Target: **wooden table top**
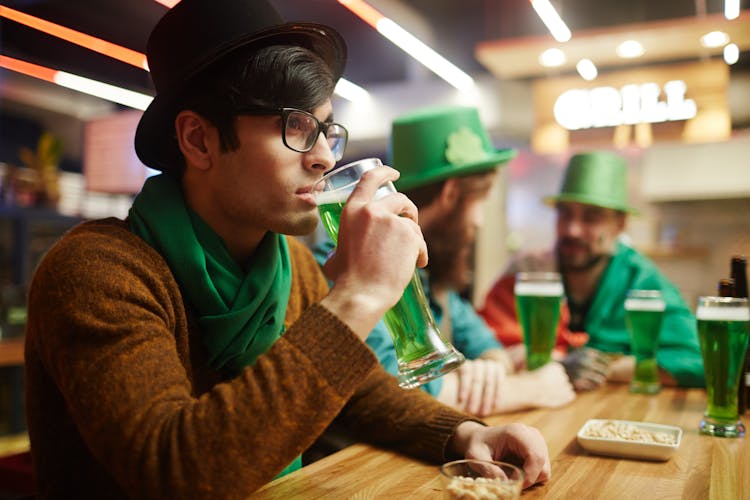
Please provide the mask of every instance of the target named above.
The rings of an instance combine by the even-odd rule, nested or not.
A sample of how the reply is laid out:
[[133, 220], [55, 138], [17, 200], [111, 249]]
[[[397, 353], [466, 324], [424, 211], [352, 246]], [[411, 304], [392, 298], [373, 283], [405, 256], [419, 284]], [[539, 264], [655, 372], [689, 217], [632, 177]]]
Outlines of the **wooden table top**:
[[[625, 384], [611, 384], [594, 391], [580, 394], [572, 404], [558, 409], [540, 409], [486, 418], [489, 424], [521, 422], [538, 428], [546, 439], [552, 461], [552, 480], [525, 491], [522, 498], [568, 498], [649, 499], [653, 498], [710, 499], [722, 500], [750, 498], [750, 437], [735, 439], [699, 435], [697, 428], [706, 406], [705, 390], [666, 388], [656, 396], [630, 394]], [[261, 499], [370, 498], [408, 499], [442, 498], [438, 466], [358, 443], [266, 485], [252, 497]], [[576, 434], [586, 421], [593, 418], [641, 421], [679, 426], [683, 431], [682, 441], [675, 455], [667, 461], [655, 462], [599, 456], [587, 453], [577, 442]], [[750, 417], [742, 419], [748, 427]]]

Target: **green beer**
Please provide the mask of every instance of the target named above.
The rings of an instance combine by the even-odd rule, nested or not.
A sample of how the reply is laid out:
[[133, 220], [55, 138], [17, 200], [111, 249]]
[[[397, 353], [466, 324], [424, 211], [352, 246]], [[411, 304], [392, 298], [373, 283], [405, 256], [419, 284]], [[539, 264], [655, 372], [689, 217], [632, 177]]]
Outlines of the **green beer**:
[[337, 238], [339, 227], [339, 222], [341, 213], [346, 200], [345, 196], [341, 201], [330, 201], [323, 197], [325, 195], [320, 195], [318, 196], [328, 203], [319, 203], [318, 206], [321, 221], [326, 231], [336, 245], [337, 243]]
[[625, 302], [626, 318], [626, 325], [630, 333], [631, 349], [636, 361], [635, 372], [630, 387], [631, 392], [638, 393], [654, 394], [660, 391], [660, 385], [656, 355], [664, 311], [666, 306], [658, 290], [631, 290]]
[[743, 437], [745, 429], [738, 415], [738, 387], [740, 382], [741, 370], [750, 335], [750, 311], [747, 306], [747, 299], [720, 297], [700, 297], [696, 313], [698, 334], [703, 358], [707, 392], [708, 406], [700, 426], [701, 433], [726, 437]]
[[522, 328], [526, 350], [527, 368], [533, 370], [542, 366], [549, 362], [555, 344], [560, 314], [560, 306], [563, 293], [563, 287], [558, 274], [554, 273], [542, 273], [550, 276], [535, 278], [532, 273], [518, 273], [514, 289], [516, 301], [517, 314]]
[[[465, 358], [442, 338], [432, 315], [417, 272], [415, 271], [400, 300], [385, 314], [384, 321], [394, 343], [399, 369], [399, 386], [406, 388], [417, 387], [458, 367]], [[347, 199], [356, 183], [347, 183], [343, 188], [330, 191], [317, 191], [315, 196], [322, 223], [332, 240], [337, 244], [340, 216]], [[381, 186], [376, 193], [376, 199], [396, 191], [392, 186]], [[336, 171], [328, 175], [335, 175]]]

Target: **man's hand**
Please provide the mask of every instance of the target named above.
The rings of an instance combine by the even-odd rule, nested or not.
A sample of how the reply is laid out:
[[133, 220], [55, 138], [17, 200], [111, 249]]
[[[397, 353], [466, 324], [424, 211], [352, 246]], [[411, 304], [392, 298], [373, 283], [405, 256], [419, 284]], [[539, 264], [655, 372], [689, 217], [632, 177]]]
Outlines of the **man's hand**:
[[611, 362], [615, 360], [620, 355], [613, 355], [588, 347], [585, 347], [571, 351], [563, 360], [562, 363], [574, 387], [578, 391], [585, 391], [594, 389], [600, 386], [606, 382]]
[[628, 383], [633, 379], [635, 372], [635, 357], [631, 355], [622, 355], [624, 356], [612, 358], [608, 366], [606, 377], [608, 381], [615, 382]]
[[521, 424], [515, 423], [502, 426], [486, 427], [476, 422], [468, 421], [460, 424], [449, 441], [447, 450], [465, 458], [505, 461], [516, 464], [524, 469], [524, 488], [540, 482], [546, 482], [551, 476], [551, 466], [547, 446], [541, 434], [537, 429]]
[[427, 250], [417, 219], [417, 207], [405, 196], [399, 192], [374, 201], [376, 190], [388, 181], [396, 180], [400, 174], [387, 166], [366, 172], [350, 196], [341, 214], [337, 249], [326, 268], [326, 272], [335, 283], [330, 293], [321, 303], [349, 325], [363, 340], [383, 314], [398, 301], [414, 272], [416, 266], [424, 266], [427, 262]]
[[479, 416], [485, 416], [495, 413], [495, 406], [502, 396], [500, 392], [505, 376], [505, 368], [502, 363], [492, 360], [477, 359], [465, 361], [457, 371], [459, 384], [457, 403], [458, 408], [471, 414]]
[[563, 367], [557, 362], [552, 361], [535, 370], [523, 372], [506, 377], [499, 391], [499, 398], [494, 405], [496, 413], [514, 411], [528, 408], [549, 407], [558, 407], [572, 402], [575, 398], [575, 392]]
[[461, 368], [445, 375], [441, 391], [437, 398], [444, 403], [474, 415], [483, 416], [539, 407], [558, 407], [567, 404], [575, 399], [575, 392], [562, 366], [556, 362], [551, 362], [536, 370], [506, 375], [500, 362], [489, 360], [465, 361]]

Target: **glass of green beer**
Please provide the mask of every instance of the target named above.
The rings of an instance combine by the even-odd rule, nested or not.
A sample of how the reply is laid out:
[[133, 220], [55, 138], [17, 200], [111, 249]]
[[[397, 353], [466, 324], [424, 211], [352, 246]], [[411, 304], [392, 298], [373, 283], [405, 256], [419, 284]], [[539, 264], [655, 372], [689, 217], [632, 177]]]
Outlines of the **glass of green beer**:
[[626, 314], [626, 325], [630, 335], [631, 351], [635, 357], [636, 362], [634, 375], [630, 385], [630, 392], [634, 393], [655, 394], [661, 390], [656, 355], [665, 306], [660, 290], [641, 290], [633, 289], [628, 292], [624, 305]]
[[744, 435], [745, 428], [738, 415], [738, 392], [744, 357], [750, 335], [750, 311], [747, 298], [719, 297], [699, 297], [696, 313], [698, 334], [704, 365], [708, 404], [699, 428], [701, 433], [715, 436], [730, 437], [740, 437]]
[[527, 370], [533, 370], [542, 366], [550, 361], [557, 334], [561, 302], [564, 292], [560, 274], [555, 272], [521, 272], [516, 274], [514, 289], [517, 313], [522, 328], [526, 353]]
[[[398, 303], [385, 314], [384, 321], [393, 340], [398, 362], [398, 375], [399, 385], [404, 388], [415, 388], [456, 368], [464, 361], [464, 356], [442, 337], [431, 312], [418, 274], [416, 271]], [[325, 175], [315, 186], [314, 193], [323, 225], [335, 244], [338, 236], [340, 214], [349, 196], [365, 172], [383, 165], [378, 158], [368, 158], [339, 167]], [[396, 189], [390, 181], [376, 190], [375, 200], [395, 193]]]

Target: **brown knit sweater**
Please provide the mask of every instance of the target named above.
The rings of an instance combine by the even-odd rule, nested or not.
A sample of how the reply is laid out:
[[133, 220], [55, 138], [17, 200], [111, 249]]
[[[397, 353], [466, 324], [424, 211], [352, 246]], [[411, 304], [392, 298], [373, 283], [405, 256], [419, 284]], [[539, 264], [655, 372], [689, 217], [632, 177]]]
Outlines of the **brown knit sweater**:
[[286, 332], [264, 356], [231, 381], [207, 368], [194, 312], [183, 304], [182, 294], [165, 261], [151, 247], [130, 232], [121, 220], [107, 219], [82, 224], [70, 232], [50, 250], [36, 272], [30, 291], [26, 346], [27, 415], [40, 498], [112, 499], [121, 498], [243, 498], [270, 480], [316, 439], [336, 416], [359, 438], [432, 461], [442, 460], [445, 444], [457, 424], [468, 417], [440, 405], [422, 391], [404, 391], [380, 368], [372, 352], [338, 318], [317, 303], [329, 289], [312, 255], [296, 240], [289, 238], [293, 272], [292, 290], [286, 318]]

